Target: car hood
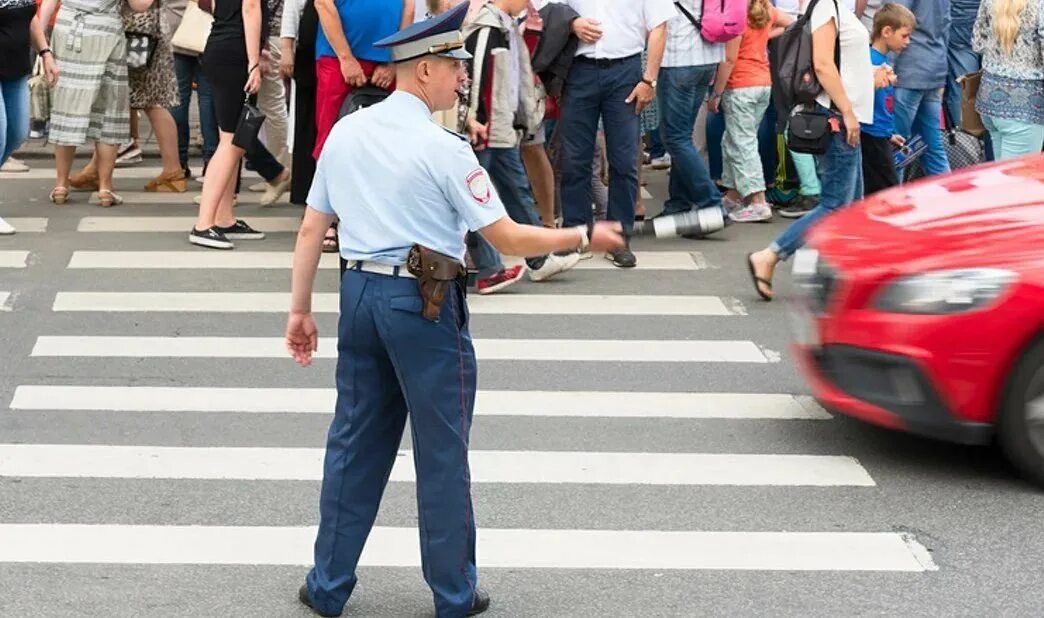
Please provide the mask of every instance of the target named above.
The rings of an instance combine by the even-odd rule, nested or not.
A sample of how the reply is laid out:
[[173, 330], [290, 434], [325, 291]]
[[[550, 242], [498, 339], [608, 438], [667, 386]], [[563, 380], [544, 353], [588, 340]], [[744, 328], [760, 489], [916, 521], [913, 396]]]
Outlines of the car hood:
[[921, 272], [938, 269], [994, 265], [1017, 265], [1021, 270], [1044, 271], [1044, 156], [1035, 156], [978, 167], [942, 177], [924, 180], [879, 193], [840, 211], [814, 227], [808, 238], [810, 246], [818, 249], [823, 257], [842, 270], [878, 269], [905, 272]]

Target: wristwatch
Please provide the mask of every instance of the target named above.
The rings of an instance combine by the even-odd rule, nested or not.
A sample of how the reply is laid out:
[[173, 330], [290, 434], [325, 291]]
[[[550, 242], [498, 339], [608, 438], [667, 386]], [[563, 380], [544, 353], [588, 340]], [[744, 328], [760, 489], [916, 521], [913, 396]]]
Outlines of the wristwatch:
[[642, 77], [641, 82], [646, 84], [655, 90], [657, 86], [658, 81], [654, 79], [655, 80], [650, 80], [646, 78]]

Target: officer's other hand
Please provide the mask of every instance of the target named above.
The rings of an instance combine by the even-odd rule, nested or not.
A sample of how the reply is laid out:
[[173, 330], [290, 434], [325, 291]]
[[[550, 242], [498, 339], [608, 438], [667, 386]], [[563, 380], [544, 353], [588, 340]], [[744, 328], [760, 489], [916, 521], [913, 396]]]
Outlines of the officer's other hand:
[[604, 221], [595, 223], [590, 241], [590, 250], [594, 252], [609, 252], [624, 247], [625, 243], [622, 227], [619, 222], [608, 222]]
[[572, 26], [572, 31], [583, 43], [592, 44], [597, 42], [603, 36], [603, 31], [598, 20], [587, 18], [578, 18], [573, 21]]
[[310, 365], [313, 355], [317, 351], [318, 331], [312, 313], [300, 313], [292, 312], [289, 317], [286, 334], [286, 344], [289, 354], [300, 366], [305, 367]]
[[371, 81], [374, 85], [385, 90], [389, 90], [395, 79], [395, 73], [391, 66], [387, 65], [380, 65], [375, 69]]
[[367, 82], [366, 76], [360, 63], [355, 58], [348, 58], [340, 60], [340, 69], [345, 83], [352, 87], [359, 87], [364, 86]]
[[480, 151], [484, 149], [485, 145], [488, 140], [489, 130], [488, 124], [482, 124], [474, 120], [469, 120], [467, 130], [472, 145], [476, 151]]

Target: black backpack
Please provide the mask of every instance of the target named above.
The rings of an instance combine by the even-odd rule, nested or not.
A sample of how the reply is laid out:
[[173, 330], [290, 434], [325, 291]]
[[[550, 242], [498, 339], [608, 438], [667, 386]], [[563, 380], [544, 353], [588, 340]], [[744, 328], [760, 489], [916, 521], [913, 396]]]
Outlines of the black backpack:
[[[788, 118], [792, 110], [799, 105], [811, 105], [822, 91], [813, 67], [811, 15], [820, 0], [811, 0], [805, 12], [776, 39], [770, 53], [771, 68], [774, 76], [773, 98], [781, 119]], [[835, 49], [835, 64], [840, 68], [840, 16], [837, 0], [832, 0], [838, 15], [837, 26], [838, 34]]]

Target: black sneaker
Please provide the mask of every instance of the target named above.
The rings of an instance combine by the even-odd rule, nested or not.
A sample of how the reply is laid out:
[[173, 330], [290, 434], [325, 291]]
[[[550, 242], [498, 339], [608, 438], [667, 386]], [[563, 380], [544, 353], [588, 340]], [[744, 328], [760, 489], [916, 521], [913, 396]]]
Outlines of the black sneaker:
[[324, 612], [315, 607], [311, 599], [307, 584], [305, 584], [300, 587], [298, 595], [298, 600], [304, 605], [311, 609], [313, 613], [314, 613], [325, 618], [335, 618], [341, 616], [341, 613], [332, 613]]
[[628, 247], [624, 247], [605, 254], [606, 259], [611, 261], [616, 266], [620, 268], [634, 268], [636, 265], [636, 258], [634, 254]]
[[193, 227], [189, 236], [189, 243], [208, 248], [227, 250], [234, 249], [234, 244], [215, 226], [203, 231], [198, 230]]
[[483, 613], [489, 608], [490, 602], [490, 596], [484, 589], [476, 588], [472, 607], [466, 615], [470, 617]]
[[781, 209], [777, 211], [780, 216], [791, 219], [799, 219], [818, 206], [819, 200], [819, 196], [801, 196], [800, 198]]
[[244, 220], [237, 220], [234, 225], [227, 227], [214, 227], [228, 239], [237, 240], [261, 240], [265, 238], [265, 234], [252, 228]]

